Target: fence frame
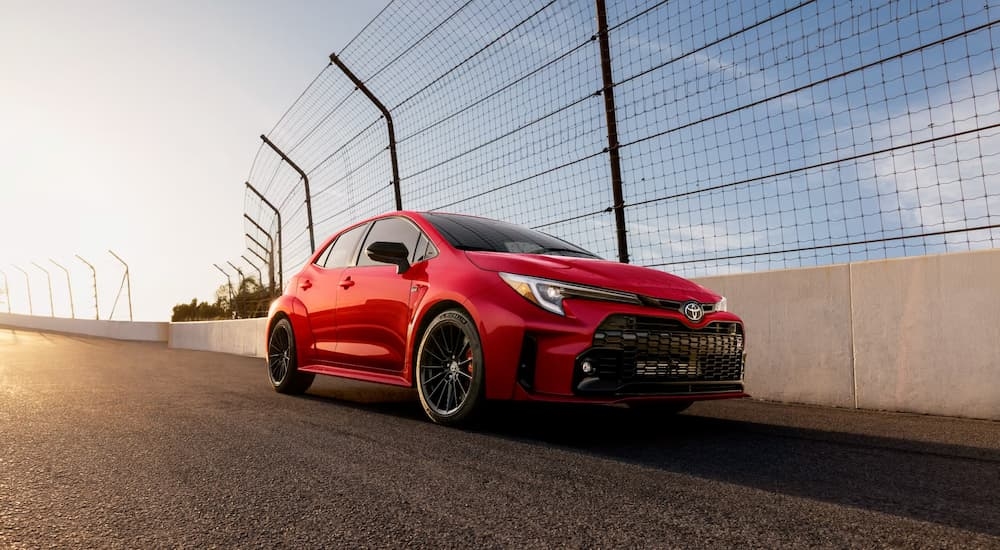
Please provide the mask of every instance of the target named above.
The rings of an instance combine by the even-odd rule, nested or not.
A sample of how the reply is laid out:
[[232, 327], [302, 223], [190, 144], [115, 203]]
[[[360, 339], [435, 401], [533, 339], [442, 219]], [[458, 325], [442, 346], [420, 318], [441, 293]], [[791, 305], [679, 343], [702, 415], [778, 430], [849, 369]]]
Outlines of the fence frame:
[[391, 112], [337, 56], [332, 52], [329, 57], [331, 63], [339, 68], [344, 74], [379, 110], [386, 121], [388, 137], [388, 148], [390, 155], [392, 178], [391, 184], [394, 190], [394, 197], [396, 210], [402, 210], [401, 189], [394, 127]]

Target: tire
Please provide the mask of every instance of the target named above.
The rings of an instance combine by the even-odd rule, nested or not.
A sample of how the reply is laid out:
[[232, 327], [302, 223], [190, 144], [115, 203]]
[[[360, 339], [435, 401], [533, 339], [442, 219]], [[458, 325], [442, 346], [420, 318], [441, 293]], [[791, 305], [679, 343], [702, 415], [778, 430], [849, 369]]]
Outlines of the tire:
[[663, 416], [670, 416], [678, 414], [689, 408], [694, 403], [691, 401], [675, 401], [637, 401], [629, 404], [629, 408], [643, 414]]
[[485, 405], [485, 377], [482, 344], [473, 320], [462, 310], [453, 309], [442, 312], [433, 319], [422, 334], [417, 352], [415, 379], [421, 404], [426, 414], [433, 422], [444, 425], [455, 426], [470, 422]]
[[291, 324], [287, 318], [282, 318], [274, 324], [268, 339], [268, 350], [267, 365], [268, 377], [275, 392], [286, 394], [302, 394], [311, 386], [315, 376], [313, 374], [300, 372], [297, 368], [297, 358], [294, 334]]

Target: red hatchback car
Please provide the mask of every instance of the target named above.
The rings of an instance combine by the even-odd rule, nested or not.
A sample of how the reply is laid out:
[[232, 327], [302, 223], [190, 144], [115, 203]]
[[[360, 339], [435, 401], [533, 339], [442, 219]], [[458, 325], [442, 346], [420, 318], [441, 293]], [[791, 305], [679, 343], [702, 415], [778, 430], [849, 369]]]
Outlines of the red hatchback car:
[[726, 310], [726, 299], [688, 280], [656, 270], [608, 261], [558, 238], [516, 225], [470, 216], [439, 213], [393, 212], [352, 226], [329, 239], [289, 283], [283, 294], [271, 305], [266, 336], [268, 374], [276, 392], [304, 393], [317, 373], [417, 389], [423, 409], [435, 423], [458, 424], [469, 419], [488, 400], [525, 400], [584, 403], [627, 403], [669, 412], [681, 411], [696, 400], [744, 397], [745, 336], [741, 319]]

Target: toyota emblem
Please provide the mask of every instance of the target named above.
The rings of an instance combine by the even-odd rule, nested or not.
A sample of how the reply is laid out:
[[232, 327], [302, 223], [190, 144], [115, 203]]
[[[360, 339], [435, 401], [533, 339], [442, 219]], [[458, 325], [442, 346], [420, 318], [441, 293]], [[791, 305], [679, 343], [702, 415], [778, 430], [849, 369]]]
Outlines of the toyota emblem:
[[701, 305], [698, 302], [690, 301], [683, 304], [680, 311], [692, 322], [698, 323], [704, 316], [704, 311]]

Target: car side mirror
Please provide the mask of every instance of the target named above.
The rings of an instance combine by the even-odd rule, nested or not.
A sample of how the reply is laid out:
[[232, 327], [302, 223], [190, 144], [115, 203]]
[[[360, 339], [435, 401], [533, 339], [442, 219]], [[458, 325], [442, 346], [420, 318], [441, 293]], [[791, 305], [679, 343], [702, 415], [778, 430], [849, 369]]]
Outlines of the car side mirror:
[[374, 242], [366, 248], [366, 255], [372, 260], [378, 262], [397, 265], [397, 274], [401, 274], [408, 270], [410, 266], [408, 260], [409, 256], [409, 252], [404, 244], [397, 242]]

